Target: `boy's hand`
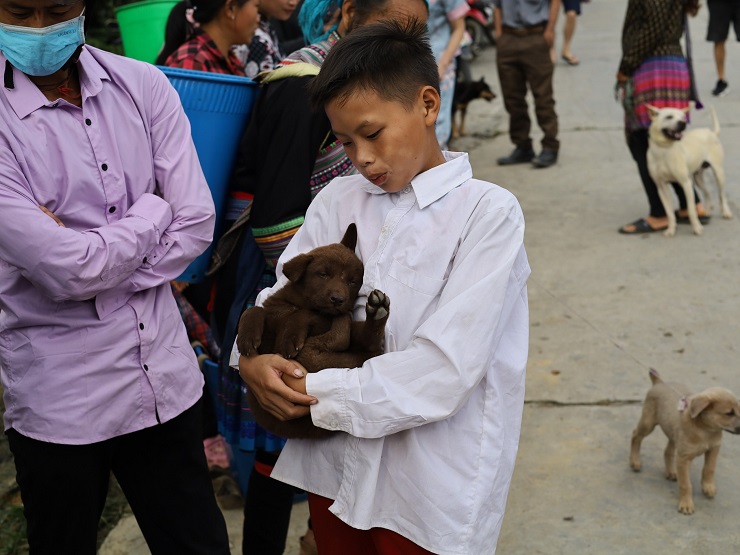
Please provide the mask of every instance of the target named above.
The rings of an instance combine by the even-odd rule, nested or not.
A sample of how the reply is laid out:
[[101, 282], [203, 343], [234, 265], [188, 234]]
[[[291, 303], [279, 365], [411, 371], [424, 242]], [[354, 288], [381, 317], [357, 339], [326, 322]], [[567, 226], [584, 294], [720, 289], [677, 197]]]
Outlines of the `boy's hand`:
[[[267, 355], [248, 357], [240, 356], [239, 363], [240, 374], [262, 407], [281, 421], [296, 419], [310, 414], [309, 406], [318, 402], [315, 398], [305, 394], [305, 369], [297, 362], [285, 359], [277, 355]], [[284, 383], [282, 379], [283, 375], [299, 378], [303, 386], [303, 392], [299, 393]]]

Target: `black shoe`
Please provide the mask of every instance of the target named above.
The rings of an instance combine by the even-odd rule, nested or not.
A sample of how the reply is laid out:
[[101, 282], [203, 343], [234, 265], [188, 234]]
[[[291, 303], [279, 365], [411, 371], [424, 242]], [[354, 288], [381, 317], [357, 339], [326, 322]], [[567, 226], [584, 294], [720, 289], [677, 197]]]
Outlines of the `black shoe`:
[[729, 92], [729, 86], [726, 80], [718, 80], [715, 87], [712, 91], [712, 95], [718, 97], [723, 96]]
[[530, 148], [524, 148], [516, 147], [509, 156], [498, 158], [496, 162], [500, 165], [508, 165], [531, 162], [535, 156], [534, 151]]
[[550, 149], [543, 149], [539, 155], [531, 161], [536, 168], [544, 168], [549, 167], [553, 165], [557, 162], [558, 155], [558, 151]]

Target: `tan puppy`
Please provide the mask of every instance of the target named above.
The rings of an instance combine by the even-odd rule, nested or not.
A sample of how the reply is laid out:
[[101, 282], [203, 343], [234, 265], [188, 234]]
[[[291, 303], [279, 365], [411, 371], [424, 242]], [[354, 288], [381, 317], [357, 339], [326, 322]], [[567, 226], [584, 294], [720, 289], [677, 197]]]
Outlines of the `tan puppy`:
[[632, 434], [630, 464], [633, 471], [641, 471], [640, 446], [643, 439], [652, 432], [656, 425], [660, 426], [669, 439], [664, 455], [666, 478], [670, 480], [678, 480], [679, 492], [679, 512], [689, 515], [694, 512], [694, 506], [689, 472], [692, 460], [699, 455], [706, 455], [702, 475], [702, 491], [709, 498], [713, 498], [716, 492], [714, 476], [723, 430], [735, 434], [740, 433], [740, 405], [735, 395], [725, 388], [713, 387], [692, 396], [684, 385], [664, 383], [656, 370], [650, 369], [650, 378], [654, 385], [649, 391], [644, 402], [641, 419]]
[[724, 152], [718, 137], [720, 128], [714, 109], [709, 106], [715, 130], [701, 128], [685, 132], [687, 109], [665, 108], [660, 109], [647, 105], [648, 111], [652, 121], [649, 130], [649, 146], [647, 156], [648, 170], [657, 187], [659, 195], [666, 212], [669, 222], [664, 235], [671, 238], [676, 232], [676, 219], [672, 204], [669, 184], [673, 182], [680, 184], [686, 197], [689, 218], [694, 234], [701, 235], [703, 228], [698, 217], [692, 184], [695, 179], [702, 191], [708, 214], [712, 211], [711, 197], [703, 181], [703, 170], [708, 167], [712, 168], [717, 183], [722, 217], [733, 218], [725, 194]]

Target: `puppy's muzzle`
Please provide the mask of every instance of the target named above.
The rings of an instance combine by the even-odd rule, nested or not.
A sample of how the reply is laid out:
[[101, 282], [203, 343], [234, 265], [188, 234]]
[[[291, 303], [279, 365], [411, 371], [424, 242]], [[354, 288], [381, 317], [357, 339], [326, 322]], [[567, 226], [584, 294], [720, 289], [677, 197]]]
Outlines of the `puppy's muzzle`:
[[722, 428], [727, 432], [736, 435], [740, 434], [740, 427], [737, 427], [733, 428]]

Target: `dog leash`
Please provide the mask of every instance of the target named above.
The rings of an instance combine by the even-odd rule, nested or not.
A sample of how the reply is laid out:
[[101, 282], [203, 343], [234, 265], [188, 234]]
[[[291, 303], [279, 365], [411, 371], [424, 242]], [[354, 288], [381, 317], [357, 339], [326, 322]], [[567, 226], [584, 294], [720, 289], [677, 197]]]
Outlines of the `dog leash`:
[[679, 396], [679, 400], [677, 406], [677, 410], [680, 412], [684, 412], [688, 407], [688, 398], [677, 390], [672, 386], [661, 379], [660, 375], [655, 368], [651, 367], [649, 370], [650, 375], [660, 379], [663, 384], [673, 391]]
[[688, 20], [688, 14], [684, 13], [684, 29], [686, 48], [686, 58], [688, 70], [689, 72], [690, 86], [689, 98], [695, 102], [696, 110], [704, 108], [699, 98], [693, 67], [691, 49], [691, 41]]

